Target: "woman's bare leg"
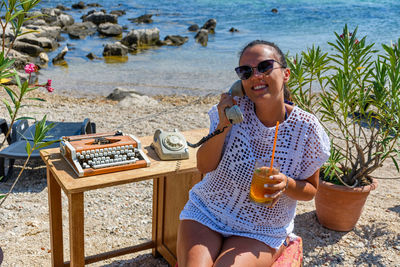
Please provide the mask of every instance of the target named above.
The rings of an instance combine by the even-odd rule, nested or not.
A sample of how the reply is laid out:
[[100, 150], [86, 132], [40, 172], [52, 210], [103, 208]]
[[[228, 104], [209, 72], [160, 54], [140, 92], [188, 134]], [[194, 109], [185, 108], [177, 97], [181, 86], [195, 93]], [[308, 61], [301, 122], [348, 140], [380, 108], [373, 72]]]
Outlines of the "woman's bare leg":
[[179, 267], [211, 267], [218, 256], [222, 245], [223, 238], [220, 234], [213, 231], [207, 227], [195, 221], [189, 220], [182, 220], [179, 225], [177, 241], [177, 255]]
[[284, 247], [283, 244], [279, 250], [273, 249], [260, 241], [254, 239], [243, 237], [236, 236], [232, 236], [225, 239], [220, 254], [215, 263], [214, 267], [239, 266], [246, 266], [263, 267], [270, 266], [278, 257], [282, 252]]

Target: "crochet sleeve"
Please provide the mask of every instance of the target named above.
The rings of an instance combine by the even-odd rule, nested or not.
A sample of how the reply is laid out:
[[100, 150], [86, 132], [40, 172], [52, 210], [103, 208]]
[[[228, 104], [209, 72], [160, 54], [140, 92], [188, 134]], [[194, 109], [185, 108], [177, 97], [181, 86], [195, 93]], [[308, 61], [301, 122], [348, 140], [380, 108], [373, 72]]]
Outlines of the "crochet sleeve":
[[208, 113], [210, 121], [210, 129], [209, 133], [211, 133], [216, 130], [217, 127], [219, 122], [219, 117], [218, 112], [217, 105], [214, 105], [209, 111]]
[[[209, 110], [208, 114], [210, 119], [210, 129], [209, 134], [215, 131], [217, 128], [219, 121], [219, 116], [218, 112], [217, 105], [215, 105]], [[230, 131], [227, 135], [226, 139], [225, 139], [222, 151], [222, 153], [224, 153], [227, 143], [230, 137], [231, 132]]]
[[315, 117], [311, 121], [307, 130], [304, 145], [304, 152], [302, 158], [301, 169], [299, 179], [306, 179], [316, 172], [325, 162], [329, 158], [330, 154], [330, 143], [329, 138], [321, 125]]

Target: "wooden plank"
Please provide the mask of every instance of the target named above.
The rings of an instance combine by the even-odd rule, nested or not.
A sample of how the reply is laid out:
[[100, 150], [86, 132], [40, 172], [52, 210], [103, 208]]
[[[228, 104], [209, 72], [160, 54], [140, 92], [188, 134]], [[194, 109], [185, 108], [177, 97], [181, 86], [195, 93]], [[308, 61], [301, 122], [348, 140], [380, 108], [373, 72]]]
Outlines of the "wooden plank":
[[163, 231], [164, 215], [165, 195], [164, 186], [165, 188], [165, 182], [166, 178], [164, 177], [159, 177], [158, 180], [158, 187], [157, 196], [156, 196], [158, 204], [157, 205], [157, 215], [156, 240], [155, 238], [157, 252], [159, 252], [159, 250], [163, 244], [163, 235], [164, 235]]
[[[153, 241], [149, 241], [144, 243], [133, 246], [128, 247], [119, 249], [112, 251], [101, 253], [98, 254], [85, 257], [85, 264], [89, 264], [100, 261], [115, 257], [121, 256], [149, 249], [154, 248], [155, 244]], [[69, 262], [65, 262], [65, 265], [69, 266], [71, 262], [67, 261]]]
[[[160, 179], [157, 178], [153, 179], [153, 193], [152, 200], [153, 198], [152, 217], [152, 239], [155, 243], [157, 239], [157, 229], [159, 221], [158, 216], [158, 204], [159, 180]], [[157, 243], [154, 248], [152, 250], [152, 254], [154, 257], [158, 257], [159, 255], [159, 253], [157, 247]]]
[[173, 267], [176, 263], [176, 249], [177, 235], [179, 223], [179, 215], [188, 200], [188, 192], [195, 184], [201, 181], [202, 175], [197, 171], [195, 172], [182, 174], [170, 175], [163, 180], [163, 185], [159, 187], [159, 193], [158, 197], [159, 201], [159, 212], [162, 212], [158, 216], [157, 247], [160, 253], [169, 263]]
[[164, 208], [164, 231], [163, 242], [176, 257], [176, 248], [177, 234], [179, 223], [179, 216], [181, 211], [187, 202], [188, 200], [188, 195], [189, 191], [193, 186], [195, 184], [201, 180], [201, 175], [197, 172], [195, 173], [183, 174], [175, 176], [168, 177], [166, 180], [165, 191], [165, 196], [166, 202]]
[[162, 255], [164, 259], [168, 262], [171, 267], [173, 267], [175, 266], [177, 261], [176, 256], [176, 255], [171, 252], [166, 246], [162, 245], [158, 248], [160, 254]]
[[77, 267], [84, 266], [85, 262], [84, 245], [84, 207], [83, 203], [84, 197], [83, 193], [77, 193], [68, 195], [69, 205], [69, 229], [70, 251], [70, 267]]
[[[62, 157], [59, 152], [59, 148], [44, 150], [40, 151], [41, 156], [48, 161], [48, 165], [52, 172], [57, 174], [57, 178], [60, 182], [64, 190], [67, 194], [80, 192], [117, 185], [149, 179], [155, 178], [161, 173], [166, 175], [176, 173], [177, 161], [161, 161], [158, 157], [155, 152], [150, 146], [153, 136], [147, 136], [140, 139], [144, 151], [152, 162], [150, 167], [105, 174], [93, 176], [78, 178], [66, 161]], [[197, 149], [189, 148], [190, 158], [186, 160], [180, 160], [179, 172], [190, 172], [196, 170], [196, 155]], [[183, 133], [188, 141], [195, 142], [201, 139], [204, 135], [208, 133], [208, 129], [199, 129]]]
[[64, 259], [63, 256], [64, 249], [63, 248], [63, 240], [62, 217], [61, 188], [55, 179], [52, 173], [47, 169], [48, 198], [50, 227], [50, 238], [51, 256], [52, 266], [63, 266]]

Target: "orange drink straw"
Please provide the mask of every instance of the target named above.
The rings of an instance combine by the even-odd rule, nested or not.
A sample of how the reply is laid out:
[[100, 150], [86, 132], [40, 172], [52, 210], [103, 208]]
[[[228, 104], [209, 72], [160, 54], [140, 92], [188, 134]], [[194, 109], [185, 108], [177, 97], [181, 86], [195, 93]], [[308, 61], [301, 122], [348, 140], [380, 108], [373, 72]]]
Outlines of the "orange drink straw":
[[275, 150], [276, 144], [278, 131], [279, 125], [279, 121], [277, 121], [275, 135], [274, 139], [273, 148], [271, 159], [271, 164], [270, 166], [269, 175], [271, 175], [273, 167], [273, 165]]

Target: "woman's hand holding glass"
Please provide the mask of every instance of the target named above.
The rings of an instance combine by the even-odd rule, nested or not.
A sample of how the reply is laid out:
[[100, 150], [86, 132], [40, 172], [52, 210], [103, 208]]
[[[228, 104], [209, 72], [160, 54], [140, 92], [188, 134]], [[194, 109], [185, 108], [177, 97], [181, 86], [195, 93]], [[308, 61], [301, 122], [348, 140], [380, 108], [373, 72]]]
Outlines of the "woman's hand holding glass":
[[288, 180], [287, 176], [280, 172], [280, 164], [276, 161], [270, 162], [269, 159], [256, 159], [255, 164], [253, 175], [250, 188], [249, 196], [250, 200], [256, 203], [269, 207], [273, 207], [278, 200], [282, 193], [286, 188]]
[[273, 207], [279, 199], [282, 194], [287, 188], [288, 182], [289, 182], [288, 177], [284, 174], [280, 172], [277, 174], [269, 176], [269, 179], [271, 179], [271, 183], [265, 183], [263, 188], [267, 188], [271, 194], [265, 194], [264, 197], [267, 198], [272, 199], [272, 204], [271, 202], [270, 207]]

